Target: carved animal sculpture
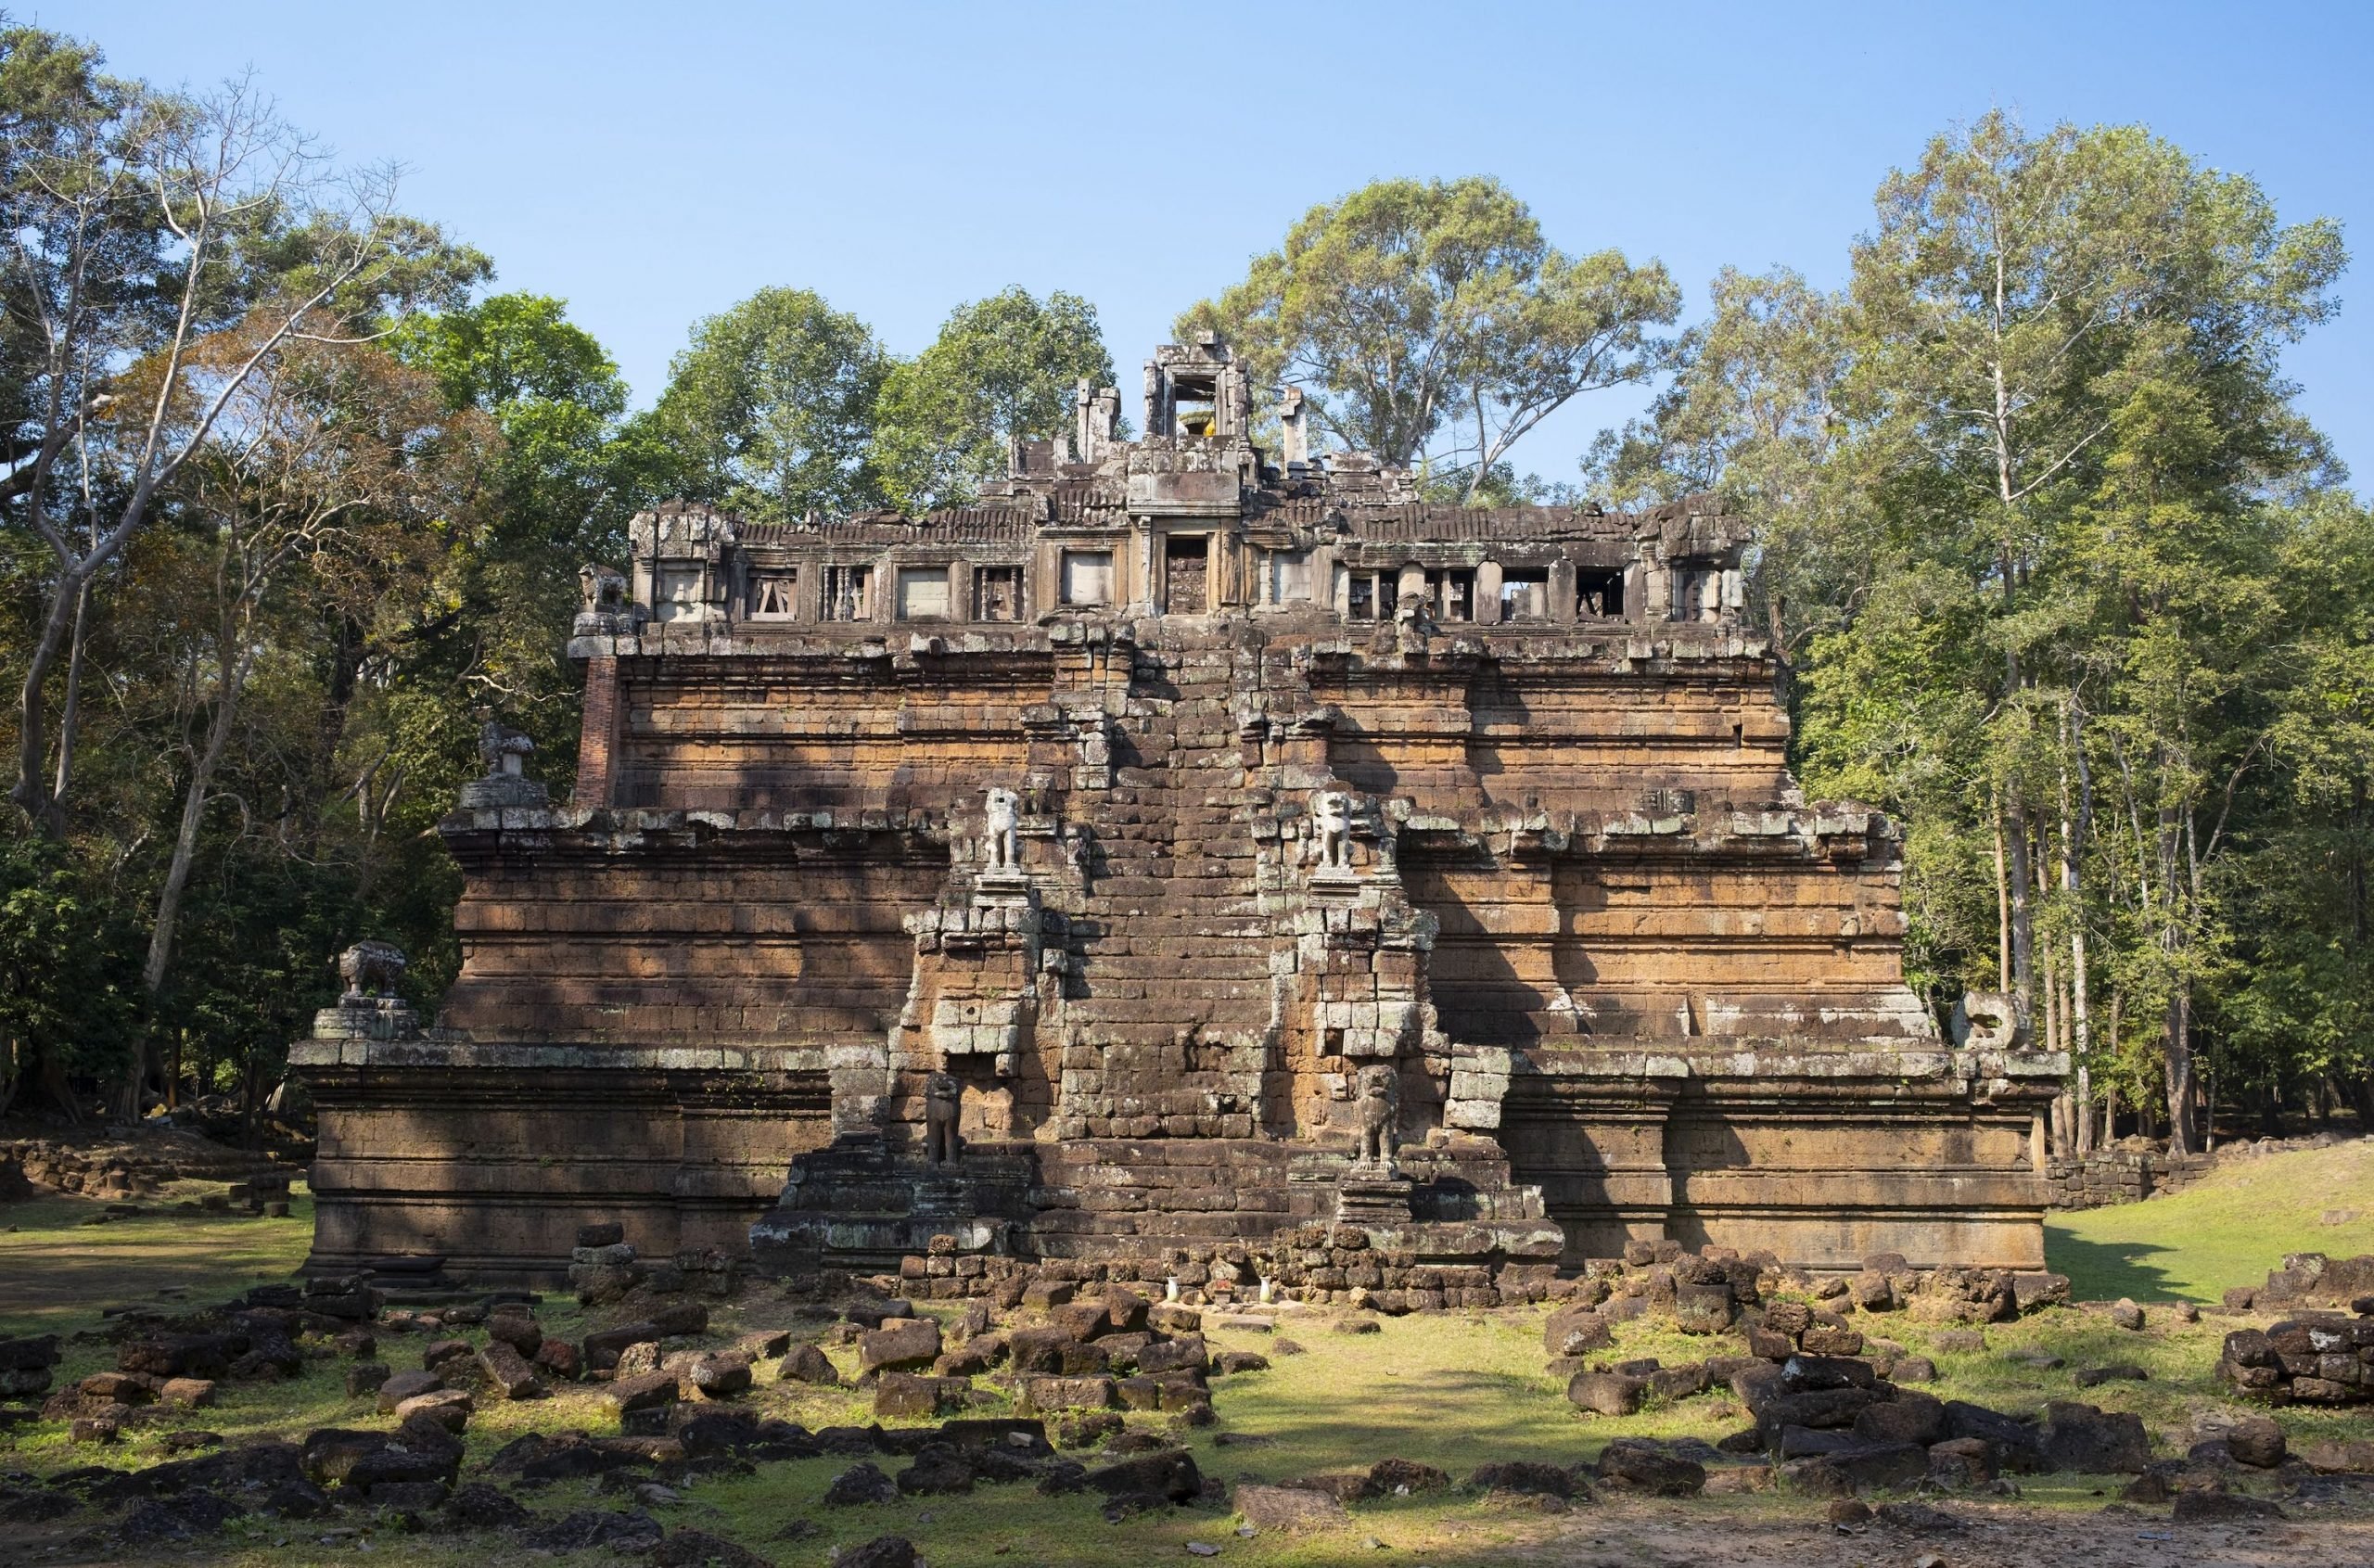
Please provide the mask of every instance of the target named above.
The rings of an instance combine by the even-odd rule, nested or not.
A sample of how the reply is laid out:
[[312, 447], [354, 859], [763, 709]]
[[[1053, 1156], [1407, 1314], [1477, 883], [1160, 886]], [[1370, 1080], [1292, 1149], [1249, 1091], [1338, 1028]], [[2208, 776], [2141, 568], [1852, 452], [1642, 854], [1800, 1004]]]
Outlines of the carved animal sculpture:
[[1989, 991], [1970, 991], [1962, 999], [1961, 1011], [1969, 1026], [1964, 1044], [1973, 1050], [2006, 1050], [2015, 1046], [2020, 1031], [2015, 999], [2007, 993]]
[[533, 741], [524, 733], [512, 730], [496, 720], [489, 720], [482, 728], [479, 749], [490, 775], [519, 775], [523, 758], [534, 750]]
[[988, 867], [993, 870], [1012, 870], [1017, 862], [1018, 797], [1014, 791], [993, 787], [988, 790], [985, 806], [986, 850]]
[[1373, 1065], [1360, 1071], [1358, 1110], [1356, 1164], [1393, 1168], [1398, 1118], [1398, 1079], [1392, 1068]]
[[623, 613], [628, 607], [628, 583], [624, 575], [613, 568], [597, 564], [581, 566], [580, 576], [583, 612], [588, 613]]
[[1350, 803], [1347, 797], [1337, 791], [1322, 791], [1313, 795], [1312, 805], [1322, 867], [1346, 868], [1349, 862]]
[[926, 1084], [925, 1109], [926, 1156], [929, 1164], [935, 1166], [955, 1164], [961, 1153], [961, 1139], [958, 1131], [961, 1115], [961, 1087], [952, 1076], [944, 1072], [933, 1074]]
[[405, 954], [390, 943], [366, 939], [348, 948], [337, 960], [338, 970], [347, 988], [341, 1001], [349, 1004], [365, 1002], [377, 996], [390, 995], [408, 964]]

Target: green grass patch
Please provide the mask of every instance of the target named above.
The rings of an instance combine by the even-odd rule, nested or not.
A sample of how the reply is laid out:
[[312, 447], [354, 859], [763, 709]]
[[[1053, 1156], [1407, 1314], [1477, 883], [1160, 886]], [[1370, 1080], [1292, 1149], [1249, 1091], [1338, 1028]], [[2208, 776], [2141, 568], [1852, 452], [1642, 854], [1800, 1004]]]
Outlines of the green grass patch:
[[[1221, 1546], [1225, 1562], [1287, 1568], [1371, 1561], [1434, 1563], [1657, 1562], [1692, 1537], [1799, 1549], [1823, 1502], [1780, 1492], [1667, 1503], [1609, 1499], [1570, 1515], [1542, 1514], [1453, 1492], [1357, 1505], [1349, 1526], [1304, 1536], [1238, 1537], [1225, 1504], [1104, 1523], [1098, 1496], [1042, 1498], [1028, 1486], [982, 1486], [970, 1495], [852, 1510], [823, 1509], [824, 1488], [853, 1459], [765, 1464], [753, 1475], [699, 1480], [653, 1512], [670, 1527], [699, 1527], [741, 1542], [785, 1565], [825, 1562], [834, 1547], [903, 1533], [939, 1568], [966, 1564], [1082, 1568], [1187, 1556], [1190, 1540]], [[1214, 1380], [1218, 1426], [1179, 1434], [1206, 1472], [1232, 1485], [1363, 1470], [1386, 1456], [1435, 1464], [1460, 1479], [1490, 1460], [1589, 1461], [1617, 1435], [1718, 1437], [1747, 1423], [1744, 1411], [1722, 1390], [1616, 1420], [1578, 1415], [1545, 1368], [1540, 1308], [1387, 1319], [1377, 1334], [1337, 1334], [1327, 1311], [1282, 1312], [1277, 1334], [1215, 1330], [1214, 1346], [1268, 1355], [1271, 1370]], [[2374, 1205], [2374, 1145], [2353, 1145], [2234, 1166], [2185, 1195], [2055, 1220], [2052, 1256], [2086, 1296], [2203, 1294], [2261, 1277], [2281, 1251], [2309, 1245], [2338, 1253], [2374, 1247], [2374, 1230], [2319, 1223], [2329, 1208]], [[206, 1305], [298, 1268], [307, 1246], [312, 1206], [300, 1194], [293, 1221], [157, 1214], [90, 1228], [79, 1223], [100, 1205], [49, 1199], [0, 1214], [19, 1230], [0, 1236], [0, 1332], [91, 1330], [108, 1304]], [[2063, 1397], [2139, 1414], [2163, 1452], [2180, 1451], [2201, 1416], [2241, 1409], [2210, 1375], [2230, 1318], [2184, 1324], [2156, 1307], [2140, 1333], [2070, 1307], [1987, 1327], [1985, 1351], [1939, 1354], [1934, 1327], [1897, 1314], [1858, 1316], [1857, 1326], [1937, 1361], [1933, 1393], [2027, 1416]], [[324, 1537], [325, 1528], [364, 1528], [375, 1554], [426, 1565], [618, 1561], [605, 1552], [551, 1558], [493, 1536], [396, 1536], [366, 1511], [311, 1524], [249, 1517], [193, 1560], [245, 1565], [354, 1562], [363, 1549], [356, 1536]], [[231, 1441], [300, 1434], [316, 1425], [386, 1425], [371, 1400], [344, 1395], [344, 1360], [318, 1356], [293, 1382], [222, 1386], [220, 1406], [188, 1418]], [[548, 1400], [484, 1404], [470, 1423], [468, 1475], [521, 1432], [616, 1429], [594, 1387], [559, 1387]], [[114, 1448], [72, 1448], [56, 1423], [0, 1438], [0, 1465], [46, 1472], [86, 1461], [141, 1467], [163, 1457], [158, 1431], [140, 1430]], [[763, 1381], [742, 1406], [813, 1427], [873, 1421], [866, 1395]], [[1737, 1339], [1691, 1337], [1647, 1319], [1619, 1326], [1606, 1361], [1653, 1356], [1671, 1365], [1740, 1351]], [[2022, 1508], [2046, 1514], [2096, 1511], [2118, 1482], [2060, 1475], [2028, 1482]], [[712, 1308], [712, 1340], [794, 1321], [788, 1303], [765, 1285]], [[540, 1515], [637, 1506], [632, 1496], [583, 1481], [521, 1493]], [[571, 1338], [648, 1311], [647, 1303], [589, 1311], [556, 1294], [539, 1309], [548, 1332]], [[2276, 1414], [2296, 1440], [2362, 1433], [2363, 1416], [2286, 1409]], [[70, 1342], [60, 1383], [113, 1364], [110, 1345]], [[2151, 1378], [2081, 1389], [2075, 1371], [2118, 1361], [2144, 1366]], [[428, 1337], [380, 1332], [380, 1359], [416, 1367]], [[2023, 1348], [2061, 1356], [2066, 1366], [2044, 1371], [2007, 1357]], [[856, 1370], [852, 1351], [832, 1348], [845, 1375]], [[1136, 1416], [1132, 1424], [1165, 1431], [1162, 1417]]]
[[[2049, 1267], [2069, 1275], [2078, 1298], [2216, 1301], [2228, 1287], [2260, 1284], [2286, 1253], [2315, 1250], [2339, 1256], [2374, 1252], [2374, 1139], [2228, 1163], [2184, 1192], [2143, 1202], [2056, 1215], [2046, 1223]], [[2354, 1212], [2355, 1217], [2339, 1224], [2325, 1224], [2326, 1217]]]
[[223, 1191], [222, 1182], [175, 1182], [160, 1197], [141, 1200], [143, 1214], [88, 1223], [110, 1205], [65, 1194], [0, 1206], [0, 1337], [72, 1331], [91, 1326], [102, 1306], [144, 1306], [176, 1311], [182, 1304], [213, 1304], [262, 1282], [292, 1281], [311, 1248], [314, 1217], [310, 1192], [300, 1182], [293, 1189], [289, 1218], [172, 1209], [173, 1203]]

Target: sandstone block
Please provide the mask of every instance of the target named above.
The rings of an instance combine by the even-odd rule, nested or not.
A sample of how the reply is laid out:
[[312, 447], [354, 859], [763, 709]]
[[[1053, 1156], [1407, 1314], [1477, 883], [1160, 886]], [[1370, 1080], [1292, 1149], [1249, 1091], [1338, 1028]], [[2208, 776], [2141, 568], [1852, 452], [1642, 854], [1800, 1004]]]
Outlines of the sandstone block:
[[157, 1396], [164, 1403], [183, 1408], [194, 1409], [212, 1407], [216, 1401], [216, 1383], [211, 1380], [189, 1378], [167, 1379]]
[[1018, 1379], [1017, 1409], [1026, 1414], [1073, 1409], [1094, 1409], [1109, 1408], [1116, 1403], [1115, 1382], [1110, 1377], [1091, 1376], [1026, 1375]]
[[747, 1356], [730, 1352], [700, 1358], [687, 1369], [683, 1379], [702, 1397], [714, 1400], [733, 1398], [747, 1392], [753, 1383], [751, 1361]]
[[1567, 1307], [1551, 1313], [1544, 1327], [1544, 1345], [1552, 1357], [1573, 1356], [1612, 1345], [1613, 1336], [1606, 1320], [1590, 1307]]
[[381, 1414], [392, 1414], [407, 1400], [441, 1390], [446, 1385], [437, 1373], [423, 1370], [393, 1373], [378, 1385], [377, 1406]]
[[564, 1340], [548, 1338], [542, 1341], [534, 1354], [533, 1364], [542, 1373], [563, 1382], [574, 1382], [583, 1373], [582, 1358], [578, 1347]]
[[655, 1321], [637, 1321], [589, 1333], [583, 1343], [583, 1356], [586, 1367], [597, 1370], [610, 1370], [617, 1366], [619, 1354], [629, 1345], [644, 1343], [655, 1343], [663, 1337], [663, 1332]]
[[616, 1413], [622, 1415], [673, 1404], [678, 1396], [678, 1380], [672, 1372], [655, 1371], [638, 1376], [619, 1379], [606, 1385], [603, 1391], [603, 1399]]
[[491, 1340], [478, 1355], [477, 1363], [483, 1380], [491, 1391], [503, 1399], [517, 1400], [541, 1396], [545, 1390], [533, 1367], [514, 1345], [502, 1340]]
[[785, 1357], [778, 1374], [781, 1379], [826, 1386], [838, 1385], [840, 1379], [837, 1370], [817, 1345], [802, 1344], [792, 1348]]
[[918, 1375], [896, 1371], [885, 1371], [874, 1385], [874, 1410], [877, 1417], [895, 1419], [926, 1419], [964, 1409], [970, 1385], [966, 1379]]
[[1704, 1488], [1707, 1472], [1702, 1464], [1664, 1452], [1647, 1443], [1620, 1439], [1606, 1446], [1594, 1472], [1602, 1486], [1664, 1497], [1693, 1496]]
[[398, 1403], [392, 1412], [400, 1422], [410, 1422], [417, 1419], [425, 1419], [450, 1432], [458, 1434], [466, 1428], [468, 1417], [474, 1409], [474, 1401], [469, 1394], [460, 1390], [441, 1389], [412, 1396]]
[[887, 1320], [879, 1328], [862, 1335], [859, 1344], [862, 1371], [887, 1369], [904, 1370], [929, 1366], [941, 1352], [941, 1336], [937, 1321], [929, 1319]]
[[1609, 1416], [1629, 1415], [1638, 1412], [1649, 1385], [1647, 1377], [1611, 1372], [1580, 1372], [1568, 1381], [1567, 1397], [1578, 1409]]
[[2048, 1405], [2048, 1422], [2040, 1439], [2043, 1452], [2055, 1468], [2089, 1474], [2140, 1473], [2150, 1463], [2149, 1442], [2139, 1417], [2130, 1413], [2105, 1412], [2094, 1407], [2068, 1401], [2050, 1401]]
[[1245, 1524], [1257, 1530], [1288, 1532], [1347, 1526], [1351, 1520], [1342, 1502], [1326, 1493], [1300, 1488], [1241, 1483], [1231, 1490], [1230, 1501]]

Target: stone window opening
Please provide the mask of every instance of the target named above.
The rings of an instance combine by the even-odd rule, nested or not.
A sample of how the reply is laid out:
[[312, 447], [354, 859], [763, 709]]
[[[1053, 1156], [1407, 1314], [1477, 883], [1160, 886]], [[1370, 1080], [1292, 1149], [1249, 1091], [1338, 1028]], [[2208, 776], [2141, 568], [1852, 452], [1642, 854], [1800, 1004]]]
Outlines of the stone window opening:
[[1576, 574], [1577, 598], [1577, 615], [1584, 618], [1621, 618], [1624, 613], [1624, 577], [1621, 571], [1581, 571]]
[[900, 567], [897, 583], [897, 616], [900, 620], [947, 620], [950, 615], [949, 573], [946, 565]]
[[1546, 570], [1509, 570], [1504, 573], [1500, 593], [1500, 620], [1505, 621], [1546, 621], [1549, 618], [1550, 604], [1548, 574]]
[[1678, 571], [1674, 575], [1675, 593], [1672, 618], [1686, 621], [1712, 622], [1720, 618], [1723, 573], [1719, 569], [1690, 568]]
[[1022, 571], [1018, 566], [976, 567], [973, 574], [972, 619], [987, 622], [1015, 622], [1022, 619]]
[[1312, 596], [1310, 552], [1305, 551], [1272, 551], [1268, 554], [1267, 602], [1272, 605], [1308, 602]]
[[1164, 547], [1164, 610], [1170, 614], [1204, 614], [1208, 608], [1209, 535], [1168, 535]]
[[1175, 372], [1172, 378], [1173, 395], [1173, 427], [1180, 435], [1199, 438], [1207, 438], [1216, 433], [1218, 395], [1217, 379], [1212, 377], [1180, 376]]
[[1426, 572], [1426, 596], [1434, 619], [1442, 623], [1472, 621], [1474, 618], [1474, 570], [1466, 568], [1447, 568]]
[[823, 618], [829, 621], [863, 621], [871, 618], [871, 567], [866, 566], [829, 566], [824, 568], [823, 583]]
[[1061, 571], [1061, 595], [1064, 605], [1078, 606], [1103, 606], [1113, 603], [1113, 553], [1108, 550], [1095, 551], [1066, 551], [1063, 554]]
[[794, 568], [757, 572], [751, 578], [747, 594], [748, 617], [754, 619], [786, 619], [794, 618], [797, 612], [798, 571]]
[[1345, 618], [1359, 621], [1388, 620], [1394, 618], [1398, 610], [1398, 569], [1347, 568], [1337, 567], [1337, 600]]

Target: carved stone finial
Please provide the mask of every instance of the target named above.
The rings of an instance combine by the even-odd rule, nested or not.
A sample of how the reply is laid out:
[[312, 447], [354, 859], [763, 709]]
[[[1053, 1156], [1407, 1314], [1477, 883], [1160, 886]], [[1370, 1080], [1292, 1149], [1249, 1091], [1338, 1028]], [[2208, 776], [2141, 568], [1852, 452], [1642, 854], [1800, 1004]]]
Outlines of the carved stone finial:
[[490, 720], [482, 728], [479, 742], [480, 756], [487, 768], [487, 777], [521, 777], [524, 757], [535, 749], [532, 740], [524, 733], [508, 728], [497, 720]]
[[481, 778], [462, 784], [457, 803], [465, 809], [532, 809], [543, 807], [550, 798], [544, 785], [523, 775], [523, 759], [536, 748], [529, 736], [491, 719], [482, 728], [478, 747], [487, 771]]
[[582, 613], [596, 615], [626, 614], [630, 604], [628, 580], [619, 570], [598, 563], [581, 565], [580, 574]]

